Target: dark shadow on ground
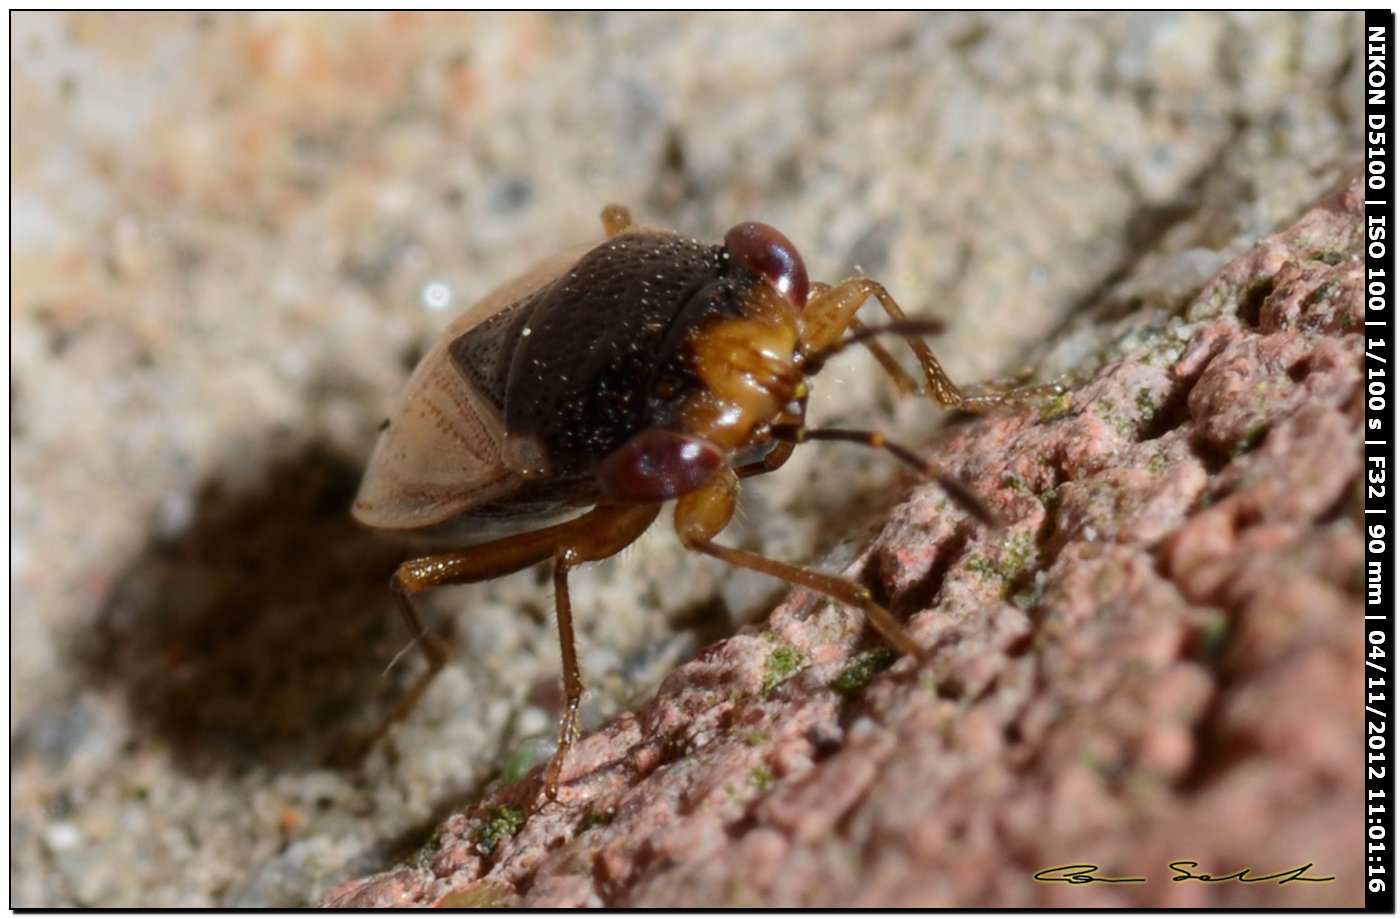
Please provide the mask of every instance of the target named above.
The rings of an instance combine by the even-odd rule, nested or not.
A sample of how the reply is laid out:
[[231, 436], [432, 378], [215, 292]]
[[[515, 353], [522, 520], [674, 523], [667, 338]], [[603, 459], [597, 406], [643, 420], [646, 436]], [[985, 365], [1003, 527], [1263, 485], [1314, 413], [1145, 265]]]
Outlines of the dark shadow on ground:
[[147, 731], [173, 746], [181, 765], [195, 772], [217, 766], [303, 768], [329, 763], [348, 735], [373, 724], [404, 679], [421, 665], [412, 659], [385, 678], [385, 664], [409, 637], [394, 615], [386, 583], [404, 549], [356, 525], [347, 512], [359, 479], [359, 465], [315, 444], [269, 466], [260, 486], [245, 494], [229, 494], [215, 481], [199, 494], [193, 523], [176, 538], [153, 541], [137, 553], [89, 631], [75, 641], [73, 651], [88, 682], [123, 695], [131, 709], [138, 742]]

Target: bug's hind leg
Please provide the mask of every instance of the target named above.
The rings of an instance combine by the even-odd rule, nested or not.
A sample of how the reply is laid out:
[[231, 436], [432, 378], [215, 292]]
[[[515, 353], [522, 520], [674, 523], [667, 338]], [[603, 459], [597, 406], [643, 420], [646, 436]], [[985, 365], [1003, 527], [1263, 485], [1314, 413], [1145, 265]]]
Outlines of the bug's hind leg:
[[417, 677], [373, 730], [348, 742], [337, 754], [337, 759], [348, 762], [358, 760], [385, 736], [392, 726], [406, 719], [412, 713], [450, 657], [449, 649], [440, 636], [423, 622], [414, 605], [413, 595], [436, 586], [479, 582], [526, 568], [550, 557], [554, 550], [548, 528], [461, 549], [404, 561], [397, 568], [389, 583], [397, 606], [412, 636], [413, 642], [422, 646], [428, 668]]
[[[567, 701], [565, 726], [574, 725], [582, 684], [577, 665], [566, 582], [567, 569], [578, 563], [610, 557], [638, 538], [659, 514], [659, 505], [623, 505], [601, 504], [588, 513], [560, 524], [481, 544], [402, 562], [390, 580], [401, 613], [416, 641], [422, 641], [429, 668], [417, 678], [377, 727], [355, 745], [357, 755], [367, 750], [395, 724], [409, 716], [449, 658], [447, 646], [437, 634], [426, 627], [413, 605], [412, 596], [432, 587], [481, 582], [518, 571], [550, 558], [556, 558], [556, 600], [562, 602], [558, 609]], [[556, 780], [558, 767], [552, 763]], [[562, 752], [555, 755], [562, 764]]]
[[414, 643], [420, 646], [427, 661], [427, 668], [402, 695], [368, 741], [372, 744], [377, 741], [390, 726], [403, 720], [411, 713], [450, 657], [450, 651], [446, 643], [437, 632], [426, 625], [417, 612], [408, 593], [400, 588], [398, 578], [394, 577], [392, 588], [396, 603], [413, 638]]
[[797, 586], [805, 587], [862, 610], [870, 623], [888, 643], [902, 653], [921, 658], [923, 651], [889, 611], [874, 601], [867, 589], [849, 580], [787, 564], [742, 550], [716, 544], [712, 540], [734, 516], [739, 480], [732, 469], [725, 469], [704, 487], [680, 497], [676, 505], [675, 524], [678, 535], [686, 548], [718, 558], [730, 564], [764, 573]]

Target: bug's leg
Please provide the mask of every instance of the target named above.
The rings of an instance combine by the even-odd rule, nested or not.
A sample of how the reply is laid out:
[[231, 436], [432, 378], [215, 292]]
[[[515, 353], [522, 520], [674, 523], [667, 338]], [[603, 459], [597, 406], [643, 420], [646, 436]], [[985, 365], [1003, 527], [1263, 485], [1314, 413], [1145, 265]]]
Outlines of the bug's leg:
[[[876, 360], [892, 381], [900, 395], [910, 395], [918, 391], [918, 385], [898, 363], [888, 350], [877, 342], [869, 339], [860, 341]], [[808, 306], [804, 311], [809, 326], [811, 322], [811, 305], [832, 290], [831, 286], [820, 282], [811, 284]], [[852, 313], [841, 330], [849, 329], [857, 333], [866, 331], [866, 327], [854, 318]], [[836, 350], [834, 340], [831, 350]], [[815, 349], [808, 349], [809, 354]]]
[[706, 485], [679, 498], [675, 509], [675, 526], [680, 540], [686, 548], [718, 558], [732, 565], [761, 572], [795, 585], [811, 589], [851, 606], [861, 608], [871, 625], [899, 652], [919, 657], [923, 652], [891, 613], [874, 601], [867, 589], [846, 579], [797, 567], [742, 550], [716, 544], [713, 539], [727, 524], [735, 512], [739, 479], [733, 469], [724, 469]]
[[565, 756], [578, 736], [578, 710], [585, 689], [578, 664], [572, 619], [572, 610], [567, 581], [568, 572], [576, 563], [573, 549], [562, 549], [556, 552], [553, 569], [556, 621], [559, 633], [565, 704], [560, 723], [556, 749], [547, 766], [544, 778], [544, 790], [548, 799], [553, 800], [557, 797], [559, 780]]
[[628, 229], [633, 223], [629, 209], [623, 205], [615, 203], [606, 205], [600, 215], [607, 237], [611, 238]]
[[985, 391], [1007, 391], [1025, 387], [1028, 380], [1035, 375], [1035, 369], [1029, 366], [1025, 366], [1014, 372], [1005, 376], [981, 381], [975, 385], [977, 389]]
[[[860, 342], [875, 359], [892, 382], [901, 396], [908, 396], [918, 392], [918, 384], [898, 363], [890, 352], [872, 338], [862, 338]], [[857, 335], [870, 329], [858, 320], [852, 319], [849, 325], [849, 330]]]
[[550, 557], [554, 546], [537, 538], [538, 533], [528, 533], [463, 549], [405, 561], [395, 571], [390, 584], [397, 606], [416, 643], [421, 643], [428, 666], [399, 698], [391, 710], [371, 732], [354, 740], [351, 747], [341, 752], [342, 759], [356, 760], [380, 741], [393, 725], [404, 720], [411, 714], [449, 658], [449, 650], [440, 636], [423, 622], [413, 603], [412, 595], [435, 586], [482, 581], [523, 569]]
[[553, 579], [555, 588], [556, 618], [560, 640], [565, 705], [560, 724], [558, 745], [546, 769], [543, 790], [550, 801], [556, 798], [564, 761], [578, 734], [578, 710], [585, 690], [577, 658], [567, 577], [570, 570], [580, 563], [604, 559], [616, 554], [636, 540], [655, 519], [660, 510], [660, 504], [639, 505], [603, 505], [573, 523], [588, 519], [588, 524], [572, 529], [568, 541], [559, 544], [554, 553]]
[[762, 459], [736, 467], [734, 471], [737, 477], [741, 479], [772, 472], [780, 468], [790, 458], [795, 446], [794, 442], [786, 441], [779, 443], [767, 454]]
[[[795, 448], [796, 441], [786, 438], [777, 438], [780, 442], [761, 459], [733, 468], [739, 480], [775, 471], [783, 466], [791, 456]], [[798, 392], [795, 396], [796, 408], [783, 411], [778, 415], [773, 424], [773, 430], [804, 426], [809, 395], [805, 381], [799, 384]]]
[[[740, 479], [746, 478], [775, 471], [783, 466], [794, 452], [795, 442], [789, 439], [779, 439], [779, 443], [761, 459], [734, 468], [734, 473]], [[780, 413], [774, 424], [775, 430], [791, 427], [801, 427], [805, 421], [807, 406], [807, 393], [804, 383], [801, 393], [797, 398], [797, 410]]]
[[[874, 297], [893, 321], [906, 321], [906, 314], [880, 283], [868, 278], [851, 278], [810, 298], [804, 315], [805, 323], [803, 343], [805, 351], [812, 352], [832, 346], [851, 324], [858, 309], [867, 299]], [[931, 396], [943, 405], [962, 407], [963, 395], [946, 374], [926, 343], [920, 338], [911, 336], [907, 341], [917, 357]]]
[[992, 411], [1009, 406], [1015, 406], [1063, 395], [1067, 390], [1063, 384], [1055, 382], [1010, 388], [986, 387], [979, 384], [976, 392], [963, 394], [961, 400], [952, 407], [963, 411], [976, 413]]
[[[820, 292], [809, 299], [804, 315], [803, 349], [805, 353], [813, 353], [833, 345], [854, 320], [855, 313], [868, 298], [874, 298], [895, 323], [908, 321], [905, 312], [883, 286], [870, 278], [853, 278]], [[949, 378], [925, 341], [911, 334], [906, 340], [918, 359], [930, 396], [944, 406], [970, 412], [983, 412], [1064, 392], [1057, 383], [966, 396]]]
[[364, 750], [380, 739], [392, 725], [404, 719], [412, 712], [448, 659], [448, 648], [437, 634], [426, 628], [413, 605], [412, 596], [433, 587], [486, 581], [518, 571], [554, 556], [561, 546], [584, 546], [580, 561], [608, 557], [636, 539], [654, 519], [660, 508], [653, 506], [621, 506], [604, 504], [579, 517], [563, 523], [485, 543], [402, 562], [390, 581], [400, 611], [417, 641], [421, 639], [428, 662], [428, 670], [417, 678], [379, 725], [359, 746]]
[[428, 667], [400, 697], [391, 711], [367, 740], [367, 744], [373, 744], [394, 724], [406, 718], [413, 710], [450, 657], [449, 648], [437, 632], [428, 627], [419, 616], [408, 593], [399, 588], [397, 574], [392, 583], [392, 591], [401, 614], [413, 637], [413, 642], [421, 645]]
[[1034, 384], [1027, 385], [1026, 381], [1035, 375], [1035, 368], [1025, 367], [1013, 375], [979, 382], [971, 387], [975, 391], [967, 395], [968, 400], [979, 400], [989, 396], [1009, 396], [1012, 401], [1019, 402], [1047, 398], [1061, 395], [1067, 391], [1062, 384], [1056, 383]]
[[[819, 374], [831, 358], [856, 345], [863, 345], [874, 354], [882, 354], [893, 363], [893, 357], [873, 340], [880, 336], [895, 335], [907, 338], [941, 334], [945, 329], [945, 325], [941, 320], [921, 319], [894, 321], [882, 325], [868, 326], [853, 318], [849, 327], [849, 333], [826, 347], [815, 351], [804, 353], [801, 368], [803, 375], [809, 377]], [[895, 362], [894, 367], [903, 380], [896, 380], [896, 384], [902, 388], [908, 386], [917, 392], [918, 384]], [[886, 370], [893, 376], [895, 372]]]

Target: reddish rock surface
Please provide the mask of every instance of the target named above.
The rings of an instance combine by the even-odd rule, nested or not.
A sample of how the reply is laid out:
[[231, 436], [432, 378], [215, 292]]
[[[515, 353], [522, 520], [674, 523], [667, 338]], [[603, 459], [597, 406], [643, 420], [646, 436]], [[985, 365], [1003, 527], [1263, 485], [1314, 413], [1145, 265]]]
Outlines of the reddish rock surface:
[[[1098, 323], [1107, 354], [1053, 403], [954, 427], [932, 447], [931, 458], [975, 487], [1007, 523], [999, 532], [980, 529], [933, 486], [914, 487], [848, 572], [880, 593], [930, 653], [923, 663], [884, 655], [857, 613], [798, 590], [761, 626], [709, 647], [666, 679], [654, 700], [581, 739], [568, 763], [560, 800], [531, 812], [532, 779], [501, 789], [450, 820], [408, 865], [330, 890], [324, 905], [716, 906], [1359, 906], [1363, 890], [1360, 436], [1363, 314], [1359, 184], [1353, 183], [1282, 232], [1262, 240], [1172, 310], [1153, 306]], [[1307, 864], [1310, 883], [1174, 882], [1170, 861], [1195, 860], [1197, 872], [1266, 874]], [[1077, 863], [1098, 864], [1100, 877], [1144, 877], [1141, 883], [1075, 885], [1034, 881], [1037, 870]]]

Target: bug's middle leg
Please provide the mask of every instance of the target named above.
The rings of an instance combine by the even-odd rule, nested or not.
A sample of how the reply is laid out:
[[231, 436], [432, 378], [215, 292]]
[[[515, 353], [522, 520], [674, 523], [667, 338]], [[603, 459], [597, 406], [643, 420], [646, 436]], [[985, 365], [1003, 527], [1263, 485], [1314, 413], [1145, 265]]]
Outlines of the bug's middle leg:
[[557, 748], [545, 771], [544, 789], [547, 799], [556, 799], [564, 761], [578, 734], [578, 711], [585, 688], [578, 662], [574, 636], [572, 610], [567, 581], [569, 571], [580, 563], [600, 560], [613, 556], [639, 538], [660, 512], [660, 504], [640, 505], [604, 505], [587, 515], [591, 522], [571, 533], [567, 542], [561, 542], [554, 552], [553, 578], [555, 589], [555, 609], [560, 641], [565, 705], [560, 724]]
[[868, 589], [847, 579], [802, 568], [742, 550], [714, 543], [713, 539], [728, 523], [735, 513], [738, 489], [738, 478], [732, 469], [724, 469], [704, 486], [679, 498], [675, 510], [675, 527], [682, 544], [689, 549], [718, 558], [730, 564], [764, 573], [797, 586], [805, 587], [862, 610], [870, 623], [888, 643], [902, 653], [918, 657], [924, 652], [889, 611], [874, 601]]

